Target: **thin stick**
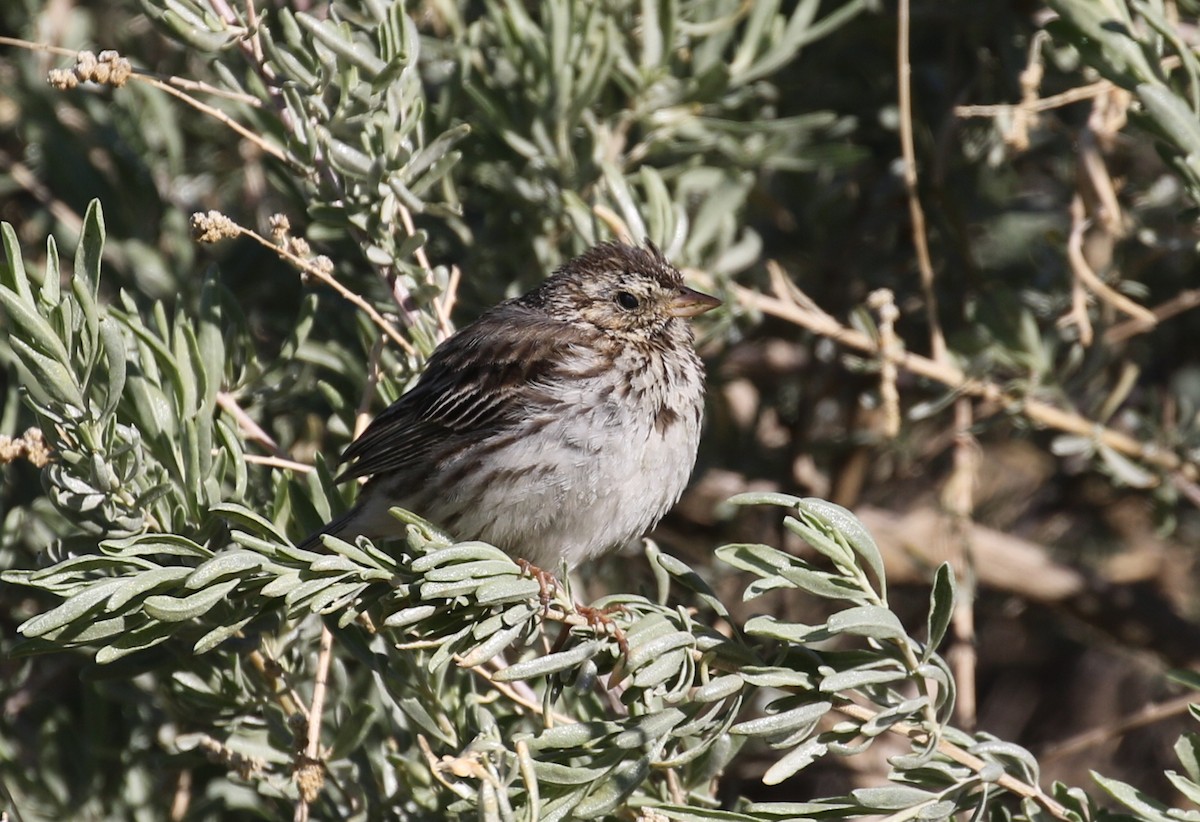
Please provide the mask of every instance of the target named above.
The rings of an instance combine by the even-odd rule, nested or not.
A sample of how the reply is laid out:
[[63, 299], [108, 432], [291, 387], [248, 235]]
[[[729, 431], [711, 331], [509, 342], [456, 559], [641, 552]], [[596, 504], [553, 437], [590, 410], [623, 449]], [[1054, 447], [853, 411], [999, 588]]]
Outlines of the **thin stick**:
[[[529, 711], [536, 716], [542, 716], [544, 712], [540, 702], [520, 693], [508, 683], [496, 680], [491, 672], [481, 665], [477, 665], [466, 669], [486, 681], [491, 687], [515, 704]], [[556, 725], [576, 724], [578, 721], [575, 717], [555, 711], [552, 715]], [[455, 661], [461, 665], [461, 658], [456, 657]]]
[[246, 462], [286, 470], [294, 471], [300, 473], [308, 473], [313, 470], [313, 466], [286, 458], [251, 454], [245, 454], [243, 457]]
[[25, 49], [31, 51], [36, 51], [45, 52], [61, 56], [75, 58], [79, 52], [73, 50], [29, 41], [21, 39], [4, 36], [0, 36], [0, 45], [6, 45]]
[[995, 117], [1007, 114], [1018, 108], [1036, 112], [1042, 112], [1101, 96], [1115, 87], [1110, 81], [1103, 80], [1088, 85], [1076, 88], [1031, 102], [1025, 102], [1017, 104], [963, 105], [954, 107], [954, 114], [959, 118]]
[[1196, 702], [1196, 697], [1193, 691], [1165, 702], [1148, 705], [1112, 723], [1086, 731], [1055, 744], [1042, 754], [1041, 759], [1043, 764], [1062, 758], [1080, 751], [1092, 749], [1101, 744], [1121, 736], [1131, 731], [1187, 712], [1190, 705]]
[[[943, 490], [949, 524], [953, 570], [960, 583], [961, 594], [955, 606], [951, 660], [958, 685], [958, 716], [969, 729], [975, 724], [975, 675], [973, 589], [969, 582], [972, 562], [970, 539], [974, 492], [978, 460], [971, 428], [974, 416], [971, 398], [961, 395], [955, 402], [954, 468]], [[950, 364], [949, 354], [940, 321], [934, 284], [935, 276], [930, 255], [924, 214], [920, 199], [913, 132], [910, 51], [910, 0], [899, 0], [899, 23], [897, 39], [900, 128], [905, 183], [911, 219], [911, 230], [928, 317], [932, 360], [937, 363]], [[935, 719], [933, 706], [935, 685], [927, 679], [925, 685], [929, 700], [925, 713], [931, 721]], [[895, 369], [895, 355], [887, 354], [887, 360]]]
[[[1195, 464], [1184, 460], [1177, 454], [1163, 447], [1144, 444], [1135, 438], [1037, 398], [1019, 396], [990, 381], [969, 377], [952, 363], [940, 363], [911, 352], [901, 352], [896, 363], [910, 373], [938, 382], [964, 394], [1016, 411], [1045, 427], [1090, 438], [1124, 455], [1138, 459], [1146, 464], [1169, 472], [1178, 471], [1189, 481], [1200, 479], [1200, 472]], [[772, 296], [735, 284], [730, 291], [744, 305], [793, 323], [861, 352], [877, 354], [877, 343], [867, 335], [842, 325], [835, 318], [819, 309], [806, 295], [799, 301], [791, 297]], [[778, 269], [778, 263], [770, 264]]]
[[216, 399], [217, 404], [234, 418], [247, 437], [259, 443], [271, 451], [274, 456], [281, 459], [287, 459], [286, 454], [272, 437], [253, 420], [232, 395], [225, 391], [218, 391]]
[[433, 300], [433, 306], [438, 319], [439, 333], [443, 339], [451, 335], [455, 330], [450, 316], [457, 299], [457, 291], [461, 281], [461, 271], [456, 264], [451, 268], [447, 286], [443, 294]]
[[1118, 343], [1153, 329], [1156, 324], [1192, 309], [1200, 305], [1200, 289], [1190, 289], [1181, 292], [1169, 300], [1151, 309], [1155, 321], [1149, 323], [1137, 318], [1131, 319], [1114, 326], [1105, 332], [1104, 339], [1108, 344]]
[[[1116, 89], [1115, 84], [1107, 80], [1101, 80], [1087, 85], [1067, 90], [1058, 94], [1034, 100], [1029, 100], [1016, 104], [964, 105], [955, 107], [954, 114], [961, 118], [986, 117], [991, 118], [1005, 115], [1020, 107], [1032, 112], [1041, 112], [1102, 96]], [[1170, 71], [1182, 65], [1182, 59], [1177, 55], [1171, 55], [1162, 59], [1160, 65], [1165, 71]]]
[[297, 169], [300, 165], [282, 149], [265, 140], [221, 111], [202, 102], [172, 85], [151, 77], [135, 73], [133, 77], [138, 77], [147, 84], [183, 100], [186, 104], [222, 123], [248, 141], [259, 147], [264, 152]]
[[[1051, 814], [1060, 819], [1067, 820], [1071, 818], [1066, 808], [1051, 797], [1047, 795], [1036, 785], [1030, 785], [1004, 772], [995, 782], [1006, 790], [1016, 795], [1035, 801]], [[937, 748], [938, 752], [955, 762], [979, 773], [988, 767], [988, 763], [958, 746], [943, 739], [938, 742]], [[845, 715], [864, 722], [874, 719], [877, 715], [876, 711], [858, 704], [849, 703], [834, 706], [836, 710]], [[889, 731], [909, 738], [920, 744], [928, 741], [928, 733], [919, 727], [903, 722], [888, 726]]]
[[326, 695], [329, 669], [331, 663], [333, 639], [331, 631], [323, 626], [320, 640], [316, 671], [308, 724], [306, 754], [310, 759], [317, 760], [320, 755], [320, 724]]
[[327, 687], [328, 673], [332, 657], [333, 636], [329, 629], [323, 624], [314, 679], [313, 693], [306, 726], [306, 744], [302, 755], [298, 757], [295, 769], [300, 795], [297, 801], [293, 819], [297, 822], [305, 822], [309, 816], [309, 804], [317, 798], [324, 781], [324, 768], [320, 743], [320, 733]]
[[1076, 193], [1072, 201], [1070, 209], [1072, 226], [1067, 245], [1067, 252], [1072, 272], [1092, 293], [1118, 310], [1135, 318], [1139, 323], [1152, 325], [1157, 322], [1154, 313], [1121, 294], [1104, 282], [1092, 269], [1083, 252], [1083, 239], [1088, 224], [1082, 197]]
[[[398, 211], [403, 225], [409, 237], [415, 236], [416, 231], [415, 226], [410, 210], [405, 206], [399, 203]], [[428, 259], [423, 245], [416, 249], [415, 256], [420, 267], [425, 271], [427, 275], [432, 275], [433, 269]]]
[[932, 358], [940, 363], [946, 356], [946, 346], [938, 315], [938, 307], [933, 285], [934, 275], [926, 234], [925, 219], [918, 192], [918, 181], [913, 132], [910, 77], [911, 71], [909, 55], [910, 0], [899, 0], [898, 60], [899, 105], [900, 111], [899, 129], [904, 171], [904, 178], [912, 227], [912, 234], [930, 328]]
[[311, 276], [334, 289], [338, 294], [364, 312], [388, 337], [410, 356], [416, 356], [416, 350], [408, 340], [372, 306], [363, 298], [342, 284], [329, 273], [316, 266], [285, 248], [279, 246], [250, 229], [235, 223], [234, 228], [237, 234], [248, 236]]

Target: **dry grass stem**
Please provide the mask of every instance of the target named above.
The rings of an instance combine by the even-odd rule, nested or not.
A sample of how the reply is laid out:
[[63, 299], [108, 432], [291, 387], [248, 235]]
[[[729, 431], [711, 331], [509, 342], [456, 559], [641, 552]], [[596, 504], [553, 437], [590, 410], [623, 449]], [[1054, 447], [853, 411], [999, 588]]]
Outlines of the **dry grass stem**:
[[461, 280], [461, 270], [455, 265], [450, 268], [448, 284], [444, 292], [433, 301], [433, 308], [437, 317], [438, 323], [439, 338], [444, 340], [454, 333], [454, 326], [450, 316], [457, 299], [457, 293]]
[[[60, 87], [68, 87], [82, 81], [103, 83], [119, 87], [127, 81], [141, 82], [176, 97], [192, 108], [218, 121], [268, 154], [290, 165], [298, 167], [294, 160], [281, 148], [267, 141], [220, 110], [206, 104], [187, 93], [185, 89], [222, 97], [258, 108], [262, 103], [250, 95], [220, 89], [207, 84], [175, 77], [160, 79], [157, 75], [130, 67], [128, 61], [111, 51], [100, 52], [99, 58], [104, 58], [111, 55], [115, 60], [102, 59], [99, 74], [93, 68], [98, 58], [89, 51], [79, 52], [9, 37], [0, 37], [0, 44], [75, 58], [76, 64], [72, 69], [51, 71], [51, 83]], [[103, 65], [113, 66], [116, 70], [106, 70]]]
[[[398, 203], [397, 209], [403, 226], [409, 237], [415, 236], [416, 232], [415, 225], [411, 213], [407, 207]], [[432, 278], [433, 270], [425, 251], [424, 246], [420, 246], [415, 250], [414, 255], [419, 265], [426, 274]]]
[[293, 819], [297, 822], [303, 822], [309, 818], [309, 805], [318, 798], [325, 782], [324, 775], [323, 753], [320, 744], [320, 734], [327, 688], [328, 673], [332, 658], [333, 639], [331, 631], [323, 624], [321, 634], [314, 678], [313, 693], [306, 724], [305, 749], [296, 758], [292, 775], [298, 787], [300, 796], [297, 802]]
[[1097, 97], [1109, 92], [1115, 86], [1109, 81], [1104, 80], [1032, 101], [1011, 104], [994, 104], [962, 105], [954, 107], [954, 114], [961, 118], [993, 118], [1012, 115], [1015, 109], [1022, 108], [1032, 112], [1043, 112]]
[[[972, 587], [969, 583], [971, 559], [970, 528], [973, 511], [974, 488], [979, 464], [978, 451], [970, 431], [973, 419], [971, 399], [961, 395], [955, 402], [955, 454], [953, 470], [942, 492], [947, 511], [953, 568], [960, 585], [952, 626], [952, 651], [950, 658], [958, 688], [957, 714], [967, 727], [973, 727], [975, 719], [975, 641]], [[950, 364], [950, 359], [939, 317], [934, 282], [935, 276], [930, 256], [923, 209], [920, 201], [912, 119], [911, 68], [909, 60], [910, 0], [900, 0], [897, 41], [900, 124], [900, 136], [913, 240], [929, 322], [932, 360], [937, 363]], [[1034, 99], [1041, 81], [1040, 42], [1036, 36], [1030, 46], [1029, 63], [1021, 79], [1026, 99]], [[1025, 134], [1032, 115], [1026, 115], [1020, 125]], [[896, 366], [895, 356], [884, 355], [894, 372]], [[932, 704], [932, 683], [927, 683]]]
[[384, 333], [387, 337], [410, 356], [417, 356], [416, 350], [409, 341], [366, 300], [340, 283], [322, 262], [328, 262], [326, 258], [319, 257], [314, 261], [299, 256], [287, 247], [276, 244], [252, 230], [235, 223], [219, 213], [210, 212], [206, 215], [198, 213], [192, 217], [194, 231], [201, 241], [211, 241], [210, 236], [226, 230], [232, 231], [235, 236], [247, 236], [272, 251], [301, 271], [334, 289], [338, 294], [364, 312]]

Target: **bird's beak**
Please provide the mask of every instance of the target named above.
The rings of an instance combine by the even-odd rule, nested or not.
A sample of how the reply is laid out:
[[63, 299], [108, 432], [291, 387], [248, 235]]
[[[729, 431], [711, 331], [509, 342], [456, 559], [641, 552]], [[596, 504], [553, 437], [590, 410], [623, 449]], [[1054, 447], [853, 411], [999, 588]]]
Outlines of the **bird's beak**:
[[721, 300], [706, 294], [694, 290], [684, 286], [680, 286], [675, 294], [668, 303], [668, 313], [674, 317], [693, 317], [714, 309], [722, 304]]

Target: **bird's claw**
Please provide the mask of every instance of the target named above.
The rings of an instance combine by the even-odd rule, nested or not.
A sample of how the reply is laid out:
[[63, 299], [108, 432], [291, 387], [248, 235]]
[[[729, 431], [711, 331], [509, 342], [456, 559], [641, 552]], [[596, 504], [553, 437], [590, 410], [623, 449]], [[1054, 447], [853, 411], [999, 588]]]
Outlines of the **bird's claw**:
[[627, 638], [624, 631], [612, 618], [611, 614], [627, 612], [626, 608], [619, 604], [598, 608], [576, 604], [575, 611], [586, 620], [587, 625], [595, 631], [611, 635], [618, 645], [622, 656], [628, 657], [629, 649]]
[[539, 600], [542, 606], [543, 616], [547, 615], [555, 593], [559, 590], [560, 585], [556, 576], [552, 573], [534, 565], [525, 559], [517, 558], [516, 562], [523, 574], [527, 574], [539, 584]]

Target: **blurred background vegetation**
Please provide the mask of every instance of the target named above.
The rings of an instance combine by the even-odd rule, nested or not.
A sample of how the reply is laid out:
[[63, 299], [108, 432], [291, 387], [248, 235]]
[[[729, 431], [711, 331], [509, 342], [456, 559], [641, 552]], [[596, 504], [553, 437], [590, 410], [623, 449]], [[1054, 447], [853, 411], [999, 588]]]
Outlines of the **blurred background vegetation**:
[[[880, 542], [893, 588], [892, 605], [908, 625], [922, 621], [934, 566], [948, 559], [958, 572], [960, 599], [946, 652], [959, 684], [958, 724], [1027, 746], [1040, 758], [1044, 779], [1084, 785], [1094, 769], [1177, 803], [1177, 787], [1163, 775], [1188, 712], [1164, 673], [1200, 663], [1197, 547], [1200, 535], [1200, 288], [1196, 258], [1200, 156], [1196, 8], [1193, 2], [912, 3], [910, 20], [911, 111], [900, 102], [905, 75], [896, 69], [901, 15], [894, 3], [580, 2], [268, 2], [258, 6], [199, 0], [13, 0], [0, 6], [0, 35], [71, 51], [113, 49], [156, 78], [201, 81], [235, 94], [181, 88], [224, 114], [206, 113], [145, 82], [54, 90], [45, 79], [73, 56], [0, 46], [0, 219], [14, 225], [28, 268], [42, 268], [49, 235], [70, 255], [91, 199], [102, 202], [107, 230], [100, 300], [189, 317], [219, 288], [226, 334], [221, 407], [261, 426], [244, 450], [308, 463], [344, 448], [360, 415], [398, 397], [446, 328], [445, 310], [460, 324], [600, 238], [650, 236], [727, 307], [699, 330], [710, 375], [707, 431], [692, 488], [654, 535], [667, 551], [707, 570], [715, 545], [755, 541], [805, 550], [774, 514], [728, 510], [721, 501], [746, 490], [824, 497], [856, 511]], [[217, 784], [217, 766], [152, 764], [162, 720], [147, 688], [99, 678], [88, 654], [11, 659], [18, 624], [54, 605], [54, 598], [8, 584], [0, 588], [0, 757], [7, 779], [44, 779], [44, 807], [73, 808], [99, 819], [121, 794], [124, 811], [161, 819], [151, 798], [185, 770], [196, 785]], [[90, 530], [52, 504], [38, 467], [20, 458], [0, 466], [0, 570], [35, 568], [121, 532], [110, 511]], [[277, 212], [412, 344], [393, 345], [357, 308], [248, 237], [209, 247], [192, 242], [189, 215], [214, 208], [266, 236]], [[869, 758], [823, 760], [772, 789], [759, 781], [770, 760], [751, 752], [728, 766], [720, 793], [768, 800], [832, 796], [883, 779], [884, 750]], [[790, 595], [736, 604], [746, 579], [713, 565], [709, 582], [735, 612], [818, 624], [828, 603]], [[256, 463], [244, 501], [300, 537], [316, 519], [301, 503], [282, 503], [286, 481]], [[18, 396], [17, 354], [0, 333], [0, 434], [17, 438], [37, 421]], [[588, 575], [583, 598], [654, 587], [611, 558]], [[156, 519], [165, 529], [203, 542], [217, 526], [182, 503]], [[910, 126], [916, 179], [905, 181], [904, 132]], [[257, 140], [238, 136], [222, 118], [242, 123]], [[209, 808], [241, 805], [210, 791]]]

